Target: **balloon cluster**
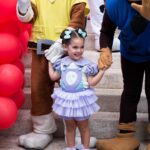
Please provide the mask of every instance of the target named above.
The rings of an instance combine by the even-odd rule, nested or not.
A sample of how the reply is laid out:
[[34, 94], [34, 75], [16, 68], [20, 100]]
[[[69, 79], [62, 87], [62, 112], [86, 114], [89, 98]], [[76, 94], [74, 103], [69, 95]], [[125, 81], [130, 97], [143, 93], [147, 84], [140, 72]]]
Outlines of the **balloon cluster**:
[[1, 0], [0, 3], [0, 130], [8, 128], [12, 126], [15, 122], [17, 118], [18, 112], [18, 110], [22, 105], [25, 99], [25, 96], [23, 91], [24, 73], [24, 66], [21, 60], [22, 56], [26, 52], [27, 48], [27, 42], [28, 42], [31, 29], [31, 25], [27, 24], [24, 24], [19, 21], [16, 14], [16, 6], [17, 0], [7, 0], [3, 1]]

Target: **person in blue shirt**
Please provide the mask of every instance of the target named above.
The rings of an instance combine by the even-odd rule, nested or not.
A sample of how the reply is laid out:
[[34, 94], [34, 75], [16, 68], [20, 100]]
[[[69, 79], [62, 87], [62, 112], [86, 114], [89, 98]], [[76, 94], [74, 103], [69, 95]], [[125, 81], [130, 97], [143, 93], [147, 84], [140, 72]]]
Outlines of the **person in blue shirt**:
[[[120, 113], [119, 123], [118, 128], [119, 132], [117, 135], [117, 137], [109, 140], [97, 140], [97, 150], [136, 150], [140, 147], [140, 142], [133, 136], [136, 131], [135, 124], [137, 117], [136, 115], [137, 111], [137, 106], [139, 102], [142, 89], [143, 78], [145, 74], [145, 91], [148, 104], [149, 123], [148, 127], [150, 128], [150, 42], [149, 38], [150, 34], [150, 0], [134, 0], [135, 3], [133, 3], [133, 0], [106, 0], [106, 8], [102, 24], [100, 39], [101, 52], [99, 60], [99, 66], [101, 69], [110, 67], [112, 63], [112, 57], [111, 52], [112, 44], [114, 36], [114, 33], [117, 27], [121, 30], [119, 37], [120, 41], [121, 62], [121, 66], [123, 77], [123, 91], [121, 96]], [[147, 150], [150, 150], [149, 145]]]

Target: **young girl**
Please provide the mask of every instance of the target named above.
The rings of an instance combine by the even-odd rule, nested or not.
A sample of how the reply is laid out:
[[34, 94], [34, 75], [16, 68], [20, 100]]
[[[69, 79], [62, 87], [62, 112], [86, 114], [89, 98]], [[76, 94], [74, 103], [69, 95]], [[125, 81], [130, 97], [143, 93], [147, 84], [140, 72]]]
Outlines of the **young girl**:
[[104, 70], [98, 70], [97, 65], [92, 63], [88, 60], [83, 57], [85, 37], [87, 36], [87, 32], [80, 28], [75, 30], [64, 30], [61, 36], [63, 46], [65, 51], [69, 55], [57, 61], [53, 66], [49, 62], [49, 73], [50, 77], [53, 81], [60, 79], [60, 88], [56, 89], [52, 95], [52, 97], [55, 101], [53, 105], [53, 111], [57, 114], [63, 119], [65, 120], [66, 128], [66, 134], [67, 146], [68, 146], [67, 150], [75, 150], [75, 135], [76, 127], [78, 127], [82, 138], [83, 150], [88, 150], [89, 146], [89, 141], [90, 137], [88, 121], [91, 114], [97, 112], [100, 108], [96, 103], [97, 98], [91, 86], [95, 86], [101, 79], [104, 73]]

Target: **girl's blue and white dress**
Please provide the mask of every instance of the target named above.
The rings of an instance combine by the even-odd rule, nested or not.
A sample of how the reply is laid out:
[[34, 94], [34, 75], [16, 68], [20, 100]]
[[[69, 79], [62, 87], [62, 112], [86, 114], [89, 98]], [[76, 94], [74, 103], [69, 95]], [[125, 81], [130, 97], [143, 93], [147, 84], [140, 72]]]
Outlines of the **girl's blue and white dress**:
[[97, 65], [84, 58], [79, 59], [81, 60], [75, 61], [71, 59], [67, 56], [57, 61], [53, 66], [55, 70], [59, 72], [61, 76], [60, 83], [60, 88], [55, 89], [53, 94], [51, 95], [54, 100], [53, 109], [53, 111], [61, 117], [61, 118], [66, 119], [84, 120], [89, 118], [91, 114], [95, 113], [96, 112], [100, 109], [100, 106], [96, 104], [97, 98], [94, 89], [90, 88], [88, 84], [87, 79], [88, 76], [92, 76], [98, 73], [98, 69]]

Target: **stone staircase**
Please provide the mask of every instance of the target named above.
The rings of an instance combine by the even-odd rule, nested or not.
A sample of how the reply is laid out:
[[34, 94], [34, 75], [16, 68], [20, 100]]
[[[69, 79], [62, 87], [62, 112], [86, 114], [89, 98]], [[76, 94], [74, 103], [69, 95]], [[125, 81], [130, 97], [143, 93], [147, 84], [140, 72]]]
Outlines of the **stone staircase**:
[[[105, 75], [99, 84], [95, 88], [96, 93], [99, 98], [97, 103], [101, 105], [101, 110], [95, 114], [90, 118], [90, 125], [91, 135], [96, 137], [100, 139], [105, 138], [111, 138], [115, 136], [117, 132], [117, 128], [119, 115], [120, 96], [123, 88], [122, 77], [120, 66], [120, 53], [113, 53], [113, 63], [110, 69], [106, 71]], [[19, 111], [19, 115], [17, 120], [13, 127], [3, 131], [0, 131], [0, 150], [23, 150], [23, 148], [17, 146], [17, 137], [22, 134], [26, 134], [32, 130], [32, 126], [30, 116], [31, 100], [30, 96], [31, 92], [30, 89], [31, 83], [30, 79], [31, 71], [31, 53], [29, 52], [24, 56], [23, 61], [25, 65], [25, 86], [24, 90], [26, 97], [26, 101], [22, 107]], [[138, 106], [137, 123], [137, 129], [136, 137], [143, 141], [140, 147], [140, 150], [145, 150], [145, 145], [147, 144], [149, 137], [146, 130], [147, 122], [148, 118], [147, 113], [147, 104], [144, 91], [142, 91], [141, 99]], [[94, 35], [91, 29], [90, 25], [90, 21], [88, 21], [87, 26], [88, 36], [86, 40], [85, 47], [86, 50], [84, 55], [86, 57], [96, 63], [99, 56], [99, 52], [94, 51]], [[54, 135], [55, 139], [45, 150], [62, 150], [65, 146], [64, 140], [63, 125], [62, 120], [58, 119], [56, 121], [58, 129]]]

